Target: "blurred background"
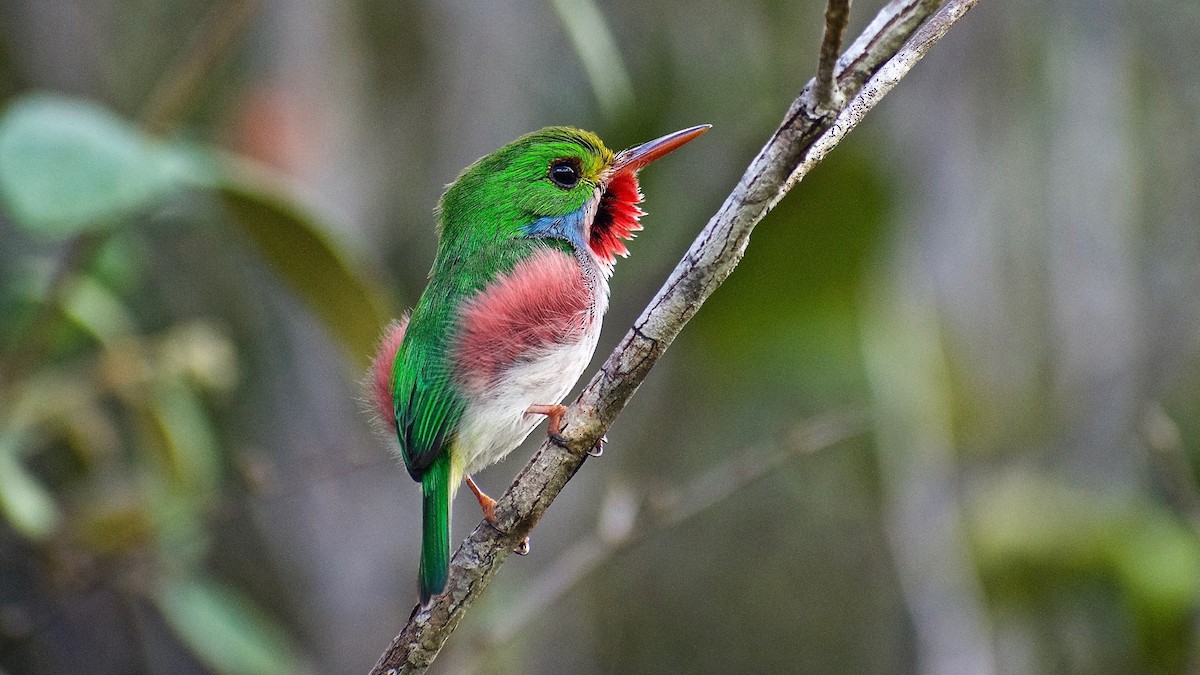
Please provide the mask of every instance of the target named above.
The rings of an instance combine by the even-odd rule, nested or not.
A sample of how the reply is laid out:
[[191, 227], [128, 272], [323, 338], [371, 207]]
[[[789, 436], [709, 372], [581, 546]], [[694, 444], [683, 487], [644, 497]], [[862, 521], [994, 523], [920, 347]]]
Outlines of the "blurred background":
[[[604, 458], [588, 460], [533, 534], [532, 556], [510, 560], [460, 626], [431, 672], [1200, 673], [1200, 264], [1200, 49], [1200, 6], [1192, 0], [983, 1], [758, 228], [741, 266], [684, 331], [612, 429]], [[241, 0], [2, 0], [0, 29], [0, 671], [128, 673], [367, 672], [413, 608], [419, 544], [419, 491], [362, 414], [358, 381], [382, 324], [416, 302], [435, 251], [432, 210], [443, 186], [470, 162], [523, 133], [552, 123], [588, 127], [618, 149], [700, 122], [713, 132], [643, 173], [647, 227], [617, 268], [596, 366], [620, 339], [815, 70], [823, 3], [543, 0], [537, 2]], [[502, 492], [528, 456], [530, 444], [476, 478], [493, 494]], [[479, 523], [470, 496], [459, 496], [454, 539]], [[881, 2], [856, 2], [849, 36], [857, 35]]]

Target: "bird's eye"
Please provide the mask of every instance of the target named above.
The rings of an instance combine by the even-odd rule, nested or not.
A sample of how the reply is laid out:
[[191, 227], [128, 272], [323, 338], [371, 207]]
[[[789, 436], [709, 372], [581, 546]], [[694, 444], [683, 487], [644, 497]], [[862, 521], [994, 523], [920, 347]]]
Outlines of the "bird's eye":
[[569, 189], [574, 187], [580, 182], [579, 167], [576, 162], [569, 160], [558, 160], [551, 164], [549, 171], [549, 177], [556, 185], [565, 189]]

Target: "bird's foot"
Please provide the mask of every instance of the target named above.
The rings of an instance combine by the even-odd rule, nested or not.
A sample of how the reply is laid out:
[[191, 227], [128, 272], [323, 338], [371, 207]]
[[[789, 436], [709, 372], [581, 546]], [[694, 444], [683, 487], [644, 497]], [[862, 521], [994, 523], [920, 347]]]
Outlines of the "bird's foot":
[[566, 411], [566, 406], [559, 404], [545, 405], [547, 404], [536, 404], [530, 406], [525, 413], [530, 414], [540, 414], [545, 415], [548, 419], [548, 437], [557, 444], [565, 447], [567, 444], [567, 440], [562, 434], [565, 428], [562, 418]]
[[[563, 433], [566, 427], [562, 419], [567, 407], [560, 404], [549, 405], [543, 404], [534, 404], [527, 409], [526, 414], [541, 414], [546, 416], [549, 422], [548, 429], [548, 436], [552, 441], [561, 446], [566, 447], [568, 442]], [[589, 456], [600, 457], [603, 453], [607, 439], [607, 435], [600, 437], [588, 452]]]
[[[503, 531], [499, 527], [495, 512], [496, 501], [482, 491], [470, 476], [465, 476], [465, 481], [479, 503], [485, 520], [499, 531]], [[527, 555], [530, 549], [529, 538], [525, 537], [514, 550], [514, 553], [521, 555]]]

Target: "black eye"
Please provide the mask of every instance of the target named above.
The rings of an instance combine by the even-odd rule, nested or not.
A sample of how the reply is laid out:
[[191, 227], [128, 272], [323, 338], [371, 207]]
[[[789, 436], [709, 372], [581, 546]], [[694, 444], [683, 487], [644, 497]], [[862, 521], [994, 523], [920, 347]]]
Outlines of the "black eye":
[[576, 162], [569, 160], [558, 160], [551, 164], [549, 171], [549, 178], [558, 186], [567, 189], [575, 187], [580, 182], [579, 168]]

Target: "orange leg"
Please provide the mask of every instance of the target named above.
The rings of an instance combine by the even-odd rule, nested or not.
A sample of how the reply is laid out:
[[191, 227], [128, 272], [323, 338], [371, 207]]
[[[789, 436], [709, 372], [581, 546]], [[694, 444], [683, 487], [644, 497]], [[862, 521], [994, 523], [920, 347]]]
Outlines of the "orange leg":
[[[470, 476], [464, 476], [465, 481], [479, 503], [485, 519], [494, 527], [498, 529], [498, 523], [495, 514], [496, 501], [484, 493], [477, 485]], [[513, 551], [519, 555], [527, 555], [530, 549], [529, 538], [525, 537]]]
[[494, 511], [496, 501], [483, 492], [477, 485], [470, 476], [465, 476], [465, 481], [479, 503], [485, 519], [494, 526], [498, 523], [497, 522]]
[[561, 435], [564, 428], [562, 418], [566, 411], [566, 406], [559, 404], [545, 405], [547, 404], [536, 404], [531, 406], [526, 410], [527, 414], [541, 414], [546, 416], [549, 422], [548, 429], [548, 434], [550, 438], [561, 445], [565, 445], [566, 439]]
[[[526, 414], [541, 414], [546, 416], [549, 422], [548, 435], [555, 443], [565, 446], [567, 441], [562, 434], [564, 427], [562, 418], [566, 411], [566, 406], [559, 404], [550, 405], [542, 404], [534, 404], [527, 409]], [[602, 436], [587, 453], [595, 458], [602, 455], [608, 437]]]

